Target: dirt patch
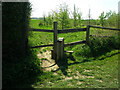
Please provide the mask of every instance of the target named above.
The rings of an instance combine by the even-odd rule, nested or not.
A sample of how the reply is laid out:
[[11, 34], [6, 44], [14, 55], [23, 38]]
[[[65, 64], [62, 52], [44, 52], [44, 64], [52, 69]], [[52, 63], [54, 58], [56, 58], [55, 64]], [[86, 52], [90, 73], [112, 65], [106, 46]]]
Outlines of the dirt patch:
[[79, 79], [79, 76], [74, 76], [74, 79]]
[[94, 76], [86, 76], [86, 78], [94, 78]]
[[[94, 78], [94, 76], [88, 76], [80, 74], [77, 70], [76, 72], [77, 76], [75, 76], [77, 80], [78, 77], [83, 79], [86, 78]], [[89, 70], [88, 72], [90, 72]]]
[[84, 82], [77, 82], [77, 85], [80, 85]]
[[104, 81], [100, 80], [95, 80], [102, 83]]
[[73, 84], [69, 83], [68, 86], [73, 86]]
[[[46, 50], [46, 52], [40, 53], [36, 55], [40, 58], [38, 59], [41, 59], [41, 67], [44, 69], [42, 70], [48, 71], [55, 70], [59, 68], [57, 64], [56, 65], [55, 60], [51, 59], [51, 51]], [[46, 48], [42, 48], [41, 50], [45, 49]]]
[[84, 72], [91, 72], [93, 70], [84, 70]]
[[71, 80], [73, 78], [71, 77], [65, 77], [65, 80]]
[[71, 70], [69, 69], [66, 71], [69, 73], [71, 73]]

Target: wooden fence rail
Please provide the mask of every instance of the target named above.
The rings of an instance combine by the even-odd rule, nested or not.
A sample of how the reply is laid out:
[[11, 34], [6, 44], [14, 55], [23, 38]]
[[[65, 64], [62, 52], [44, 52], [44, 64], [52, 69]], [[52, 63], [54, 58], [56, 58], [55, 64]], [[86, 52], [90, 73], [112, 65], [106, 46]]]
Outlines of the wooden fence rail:
[[45, 32], [55, 32], [53, 30], [41, 29], [31, 29], [33, 28], [29, 29], [29, 31], [34, 31]]
[[65, 44], [64, 43], [64, 47], [75, 45], [79, 44], [83, 44], [87, 42], [85, 41], [75, 41], [77, 42], [73, 42]]
[[[86, 31], [86, 28], [82, 28], [78, 29], [69, 29], [57, 30], [58, 35], [60, 33], [69, 33], [73, 32]], [[28, 31], [32, 31], [45, 32], [54, 32], [54, 30], [41, 29], [31, 29]]]
[[81, 28], [79, 29], [69, 29], [57, 30], [59, 34], [60, 33], [68, 33], [75, 32], [86, 31], [86, 28]]
[[[108, 30], [115, 30], [120, 31], [120, 29], [114, 28], [102, 27], [90, 25], [87, 26], [87, 28], [71, 29], [67, 29], [59, 30], [57, 28], [57, 22], [54, 22], [53, 25], [54, 29], [53, 30], [41, 29], [31, 29], [28, 31], [33, 31], [46, 32], [50, 32], [54, 33], [53, 36], [54, 34], [53, 40], [53, 44], [45, 45], [30, 47], [33, 48], [37, 48], [44, 47], [53, 46], [52, 55], [52, 59], [58, 60], [59, 59], [63, 58], [63, 55], [65, 51], [64, 50], [64, 47], [71, 46], [71, 45], [84, 44], [89, 44], [90, 29], [90, 27], [94, 28], [98, 28]], [[64, 43], [64, 38], [61, 39], [60, 37], [57, 41], [57, 34], [64, 33], [79, 32], [80, 31], [86, 31], [86, 41], [81, 41], [73, 42], [65, 44]], [[70, 52], [68, 51], [66, 51], [66, 52]]]
[[95, 28], [105, 29], [108, 30], [106, 29], [111, 30], [115, 30], [120, 31], [120, 29], [116, 28], [103, 27], [97, 26], [89, 25], [90, 27]]
[[38, 48], [43, 47], [54, 46], [53, 44], [47, 44], [49, 45], [44, 45], [36, 46], [30, 47], [33, 48]]

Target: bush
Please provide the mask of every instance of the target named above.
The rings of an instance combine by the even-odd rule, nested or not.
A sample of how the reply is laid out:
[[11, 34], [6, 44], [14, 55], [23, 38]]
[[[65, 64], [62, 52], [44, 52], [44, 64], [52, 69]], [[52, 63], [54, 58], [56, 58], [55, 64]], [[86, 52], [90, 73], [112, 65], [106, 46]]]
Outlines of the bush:
[[89, 46], [87, 45], [81, 45], [77, 46], [74, 48], [73, 49], [75, 52], [76, 50], [75, 55], [75, 56], [90, 57], [97, 57], [106, 53], [107, 52], [112, 50], [113, 49], [119, 49], [120, 44], [119, 39], [119, 37], [118, 36], [114, 36], [112, 37], [105, 37], [107, 38], [99, 37], [94, 37], [96, 38], [92, 37], [90, 39]]
[[[18, 87], [16, 86], [22, 85], [20, 86], [30, 83], [28, 82], [33, 82], [35, 81], [30, 79], [36, 77], [37, 74], [41, 74], [40, 67], [40, 61], [37, 57], [36, 55], [36, 51], [30, 50], [30, 49], [27, 42], [28, 34], [27, 30], [29, 27], [30, 12], [31, 10], [30, 3], [28, 2], [3, 2], [2, 5], [2, 30], [2, 51], [2, 82], [3, 88]], [[28, 83], [25, 83], [26, 82]]]
[[30, 12], [31, 8], [30, 7], [30, 3], [24, 2], [3, 2], [2, 5], [2, 44], [3, 57], [4, 61], [11, 62], [13, 61], [14, 63], [14, 59], [11, 57], [21, 57], [21, 56], [25, 55], [25, 54], [27, 50], [27, 30], [29, 27]]

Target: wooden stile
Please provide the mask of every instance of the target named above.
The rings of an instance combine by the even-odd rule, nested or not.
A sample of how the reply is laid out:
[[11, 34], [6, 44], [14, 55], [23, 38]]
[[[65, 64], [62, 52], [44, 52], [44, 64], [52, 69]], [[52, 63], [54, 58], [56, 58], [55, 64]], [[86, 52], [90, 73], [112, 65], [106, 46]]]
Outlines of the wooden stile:
[[59, 60], [63, 60], [64, 56], [64, 38], [59, 38], [57, 42], [57, 62]]

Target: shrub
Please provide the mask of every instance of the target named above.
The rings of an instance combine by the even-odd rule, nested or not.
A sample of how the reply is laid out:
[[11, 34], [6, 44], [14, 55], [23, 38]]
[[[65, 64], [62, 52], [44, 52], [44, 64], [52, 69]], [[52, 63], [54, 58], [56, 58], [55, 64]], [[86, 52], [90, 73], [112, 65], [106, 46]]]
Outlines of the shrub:
[[75, 56], [90, 57], [95, 57], [105, 54], [107, 52], [112, 50], [113, 49], [119, 49], [120, 44], [119, 39], [119, 37], [118, 36], [114, 36], [112, 37], [105, 37], [107, 38], [99, 37], [94, 37], [96, 38], [92, 37], [90, 39], [89, 46], [87, 45], [81, 45], [77, 46], [74, 48], [73, 49], [75, 52], [76, 50], [75, 55]]
[[[25, 84], [26, 81], [31, 82], [30, 78], [32, 77], [32, 78], [36, 76], [39, 72], [40, 75], [40, 62], [36, 55], [36, 51], [30, 50], [30, 48], [28, 48], [27, 39], [28, 34], [27, 30], [29, 27], [30, 12], [31, 8], [30, 7], [30, 3], [28, 2], [3, 2], [2, 5], [2, 20], [3, 18], [2, 27], [2, 47], [3, 45], [2, 50], [2, 68], [3, 66], [2, 73], [3, 77], [2, 82], [3, 88], [6, 88], [15, 87], [21, 84], [21, 85]], [[34, 81], [33, 79], [32, 81]]]

